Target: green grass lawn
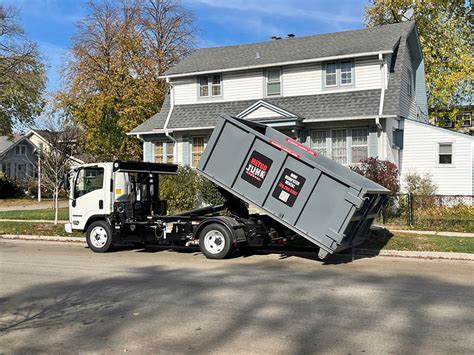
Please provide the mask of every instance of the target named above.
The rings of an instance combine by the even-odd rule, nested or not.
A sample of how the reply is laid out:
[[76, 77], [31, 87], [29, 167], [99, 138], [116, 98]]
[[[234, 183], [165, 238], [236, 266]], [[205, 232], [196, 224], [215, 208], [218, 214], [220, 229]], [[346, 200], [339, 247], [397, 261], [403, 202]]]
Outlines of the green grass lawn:
[[84, 235], [79, 232], [75, 232], [71, 234], [65, 232], [63, 224], [54, 225], [53, 223], [42, 223], [20, 222], [0, 222], [0, 235], [3, 234], [35, 235], [56, 236], [71, 236], [80, 237]]
[[376, 233], [371, 236], [367, 242], [357, 247], [363, 249], [373, 249], [378, 250], [382, 249], [386, 250], [419, 251], [451, 252], [474, 253], [474, 238], [450, 237], [437, 236], [406, 233], [400, 233], [396, 232], [392, 237]]
[[[10, 219], [33, 220], [54, 220], [54, 209], [40, 209], [38, 210], [29, 210], [7, 211], [0, 211], [0, 219]], [[58, 212], [58, 220], [68, 220], [69, 218], [68, 212], [68, 208], [60, 208]]]

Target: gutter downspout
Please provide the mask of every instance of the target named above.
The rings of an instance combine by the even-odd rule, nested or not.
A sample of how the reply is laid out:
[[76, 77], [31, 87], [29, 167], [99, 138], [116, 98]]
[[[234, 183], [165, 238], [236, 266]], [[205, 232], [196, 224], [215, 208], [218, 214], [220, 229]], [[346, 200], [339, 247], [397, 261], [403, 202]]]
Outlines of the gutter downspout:
[[376, 126], [377, 126], [378, 130], [382, 131], [382, 126], [380, 122], [380, 118], [383, 114], [384, 101], [385, 93], [385, 64], [383, 58], [383, 56], [380, 52], [379, 56], [379, 60], [381, 68], [380, 73], [381, 71], [381, 94], [380, 98], [379, 111], [378, 115], [375, 120]]
[[169, 79], [170, 78], [166, 78], [166, 82], [170, 87], [170, 109], [167, 116], [163, 129], [166, 136], [174, 142], [177, 142], [176, 139], [169, 134], [168, 126], [174, 107], [174, 88]]

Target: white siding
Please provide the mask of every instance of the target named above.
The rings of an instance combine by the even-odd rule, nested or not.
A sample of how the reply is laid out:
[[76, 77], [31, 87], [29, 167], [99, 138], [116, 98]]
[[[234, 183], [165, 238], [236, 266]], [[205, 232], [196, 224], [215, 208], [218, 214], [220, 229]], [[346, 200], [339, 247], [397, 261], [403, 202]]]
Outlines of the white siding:
[[370, 57], [372, 58], [356, 59], [355, 64], [355, 84], [357, 89], [370, 89], [381, 88], [381, 70], [379, 62], [377, 57]]
[[312, 95], [317, 94], [321, 92], [321, 64], [310, 64], [308, 65], [303, 65], [284, 67], [283, 70], [283, 92], [284, 96], [289, 96]]
[[259, 107], [258, 109], [245, 116], [245, 119], [261, 118], [268, 117], [272, 117], [270, 118], [277, 117], [284, 117], [280, 114], [276, 113], [276, 112], [265, 107]]
[[[437, 186], [439, 194], [453, 195], [456, 194], [473, 194], [473, 156], [474, 137], [465, 135], [422, 123], [410, 120], [404, 120], [404, 148], [402, 152], [401, 175], [402, 184], [407, 174], [412, 173], [424, 174], [427, 173], [431, 174], [432, 180]], [[438, 143], [453, 143], [453, 165], [442, 165], [438, 164]]]
[[[412, 62], [408, 46], [405, 49], [405, 55], [403, 59], [403, 63], [401, 77], [400, 100], [400, 113], [402, 117], [417, 120], [417, 108], [416, 108], [414, 76], [415, 74], [414, 70], [412, 66]], [[407, 87], [409, 80], [408, 69], [411, 70], [412, 74], [413, 81], [412, 86], [412, 96], [409, 97]]]
[[193, 104], [197, 103], [198, 88], [197, 85], [197, 77], [186, 78], [177, 80], [173, 80], [172, 82], [174, 89], [174, 94], [175, 104], [178, 105], [189, 104]]
[[255, 71], [247, 71], [235, 73], [224, 73], [223, 78], [223, 93], [225, 101], [235, 101], [242, 100], [259, 99], [263, 98], [263, 89], [264, 85], [263, 70], [257, 70]]

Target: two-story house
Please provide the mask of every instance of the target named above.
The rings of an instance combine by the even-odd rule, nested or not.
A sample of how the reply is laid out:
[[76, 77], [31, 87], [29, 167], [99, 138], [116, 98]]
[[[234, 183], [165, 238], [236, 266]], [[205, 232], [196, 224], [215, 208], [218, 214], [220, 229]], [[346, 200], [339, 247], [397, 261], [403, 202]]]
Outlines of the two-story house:
[[368, 157], [377, 157], [395, 162], [403, 173], [402, 163], [404, 128], [404, 119], [428, 123], [424, 66], [415, 22], [403, 22], [396, 24], [350, 31], [310, 36], [282, 38], [260, 43], [199, 49], [165, 72], [163, 76], [169, 87], [169, 92], [159, 112], [129, 133], [143, 140], [144, 161], [169, 162], [197, 166], [217, 117], [221, 113], [264, 123], [274, 127], [322, 154], [348, 166]]

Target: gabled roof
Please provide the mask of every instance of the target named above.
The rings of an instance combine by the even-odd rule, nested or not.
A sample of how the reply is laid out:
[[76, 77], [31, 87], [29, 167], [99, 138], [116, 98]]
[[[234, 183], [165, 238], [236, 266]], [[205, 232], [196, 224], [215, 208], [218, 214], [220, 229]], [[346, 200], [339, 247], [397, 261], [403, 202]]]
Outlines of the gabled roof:
[[414, 22], [409, 21], [399, 23], [356, 30], [301, 37], [289, 38], [249, 44], [208, 48], [199, 49], [165, 72], [164, 76], [182, 75], [188, 73], [194, 73], [227, 70], [232, 69], [245, 69], [249, 67], [262, 67], [270, 65], [282, 65], [302, 61], [315, 60], [327, 58], [372, 53], [390, 53], [396, 46], [401, 37], [409, 34], [415, 26]]
[[0, 136], [0, 156], [4, 155], [4, 154], [12, 148], [26, 139], [24, 135], [18, 134], [17, 134], [12, 137], [10, 136]]

